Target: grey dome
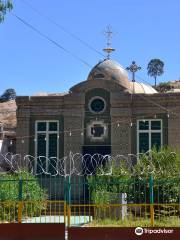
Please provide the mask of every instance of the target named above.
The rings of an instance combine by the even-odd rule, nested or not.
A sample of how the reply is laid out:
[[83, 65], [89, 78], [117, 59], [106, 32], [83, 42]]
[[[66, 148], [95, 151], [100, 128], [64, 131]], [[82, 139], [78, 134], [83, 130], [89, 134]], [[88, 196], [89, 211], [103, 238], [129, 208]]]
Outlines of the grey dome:
[[140, 93], [145, 94], [153, 94], [158, 92], [151, 86], [151, 85], [138, 82], [130, 82], [130, 87], [131, 93], [138, 94], [142, 94]]
[[128, 75], [126, 70], [117, 62], [113, 60], [109, 59], [105, 59], [104, 61], [100, 62], [93, 68], [89, 74], [88, 79], [89, 80], [94, 80], [98, 79], [111, 80], [115, 81], [125, 88], [128, 89], [130, 88], [130, 83], [128, 79]]
[[113, 60], [109, 59], [105, 59], [104, 61], [100, 62], [95, 66], [93, 68], [90, 72], [88, 77], [88, 81], [94, 81], [98, 79], [100, 79], [110, 81], [114, 81], [116, 82], [123, 87], [128, 90], [129, 93], [140, 94], [154, 94], [158, 92], [151, 86], [152, 85], [136, 82], [132, 82], [128, 80], [128, 74], [126, 70], [117, 62]]

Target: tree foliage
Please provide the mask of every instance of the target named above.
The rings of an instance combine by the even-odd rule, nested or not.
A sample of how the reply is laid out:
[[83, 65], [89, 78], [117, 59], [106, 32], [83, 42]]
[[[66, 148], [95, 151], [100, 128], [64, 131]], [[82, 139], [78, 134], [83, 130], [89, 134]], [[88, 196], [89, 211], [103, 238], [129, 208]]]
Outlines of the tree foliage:
[[180, 153], [170, 148], [163, 148], [159, 151], [155, 148], [145, 154], [140, 155], [135, 165], [128, 168], [126, 163], [124, 161], [118, 166], [113, 164], [112, 168], [111, 175], [107, 175], [103, 176], [98, 174], [88, 179], [90, 189], [91, 193], [91, 197], [92, 201], [98, 204], [102, 204], [111, 203], [111, 201], [118, 200], [117, 195], [123, 193], [127, 193], [127, 202], [140, 203], [150, 203], [150, 193], [149, 180], [151, 175], [154, 180], [154, 185], [153, 189], [154, 193], [154, 203], [177, 203], [180, 199], [180, 183], [179, 178], [180, 174]]
[[4, 102], [16, 99], [16, 91], [15, 90], [10, 88], [11, 89], [6, 89], [4, 93], [0, 96], [0, 102]]
[[13, 5], [11, 0], [3, 0], [5, 1], [1, 0], [0, 1], [0, 22], [3, 22], [4, 20], [5, 14], [6, 16], [7, 11], [11, 11], [13, 9]]
[[153, 60], [149, 60], [151, 61], [149, 62], [147, 67], [148, 73], [149, 76], [154, 77], [155, 81], [155, 85], [156, 87], [156, 82], [157, 76], [161, 76], [164, 72], [164, 62], [159, 59], [151, 59]]
[[154, 179], [165, 179], [179, 178], [180, 168], [180, 154], [178, 151], [174, 151], [171, 148], [167, 147], [168, 148], [163, 148], [159, 151], [155, 148], [151, 149], [153, 150], [148, 153], [150, 154], [142, 154], [137, 162], [137, 163], [133, 168], [132, 172], [132, 176], [137, 178], [139, 179], [143, 179], [147, 178], [151, 175], [152, 175]]
[[170, 89], [174, 89], [174, 85], [173, 87], [169, 82], [163, 82], [161, 83], [156, 86], [156, 90], [163, 93], [172, 90]]
[[2, 173], [0, 175], [0, 180], [1, 184], [0, 191], [0, 200], [2, 204], [0, 206], [0, 221], [6, 221], [10, 222], [13, 221], [17, 221], [18, 215], [18, 205], [20, 189], [19, 182], [21, 178], [22, 184], [22, 200], [24, 201], [24, 205], [22, 213], [23, 218], [31, 217], [40, 215], [42, 210], [46, 209], [46, 200], [48, 196], [46, 192], [40, 185], [37, 178], [31, 174], [25, 171], [22, 171], [18, 173], [10, 173], [12, 174]]

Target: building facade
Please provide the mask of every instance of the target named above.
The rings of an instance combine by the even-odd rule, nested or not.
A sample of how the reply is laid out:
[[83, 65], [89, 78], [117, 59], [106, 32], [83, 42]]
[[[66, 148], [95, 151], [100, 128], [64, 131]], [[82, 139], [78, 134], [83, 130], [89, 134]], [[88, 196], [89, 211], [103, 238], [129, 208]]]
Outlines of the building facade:
[[149, 85], [130, 81], [127, 73], [121, 65], [113, 60], [106, 59], [98, 63], [91, 71], [86, 81], [81, 82], [71, 88], [69, 92], [65, 94], [54, 94], [43, 96], [25, 96], [17, 97], [16, 101], [17, 105], [17, 128], [16, 153], [23, 155], [29, 154], [33, 156], [41, 156], [62, 158], [70, 153], [95, 154], [95, 153], [104, 154], [118, 155], [136, 154], [148, 151], [154, 146], [159, 147], [168, 145], [176, 148], [180, 148], [180, 93], [159, 93]]
[[4, 155], [8, 153], [9, 152], [15, 152], [16, 138], [16, 105], [15, 100], [9, 100], [11, 101], [1, 102], [0, 103], [0, 154]]

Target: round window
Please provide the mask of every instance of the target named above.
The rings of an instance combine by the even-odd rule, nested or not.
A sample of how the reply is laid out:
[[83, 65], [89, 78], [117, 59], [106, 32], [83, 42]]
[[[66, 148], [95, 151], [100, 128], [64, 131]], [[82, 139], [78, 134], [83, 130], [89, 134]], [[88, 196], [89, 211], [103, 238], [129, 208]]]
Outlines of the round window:
[[96, 113], [102, 113], [105, 109], [106, 106], [105, 101], [103, 98], [97, 97], [99, 98], [95, 97], [97, 98], [93, 98], [90, 102], [90, 106], [89, 104], [91, 112]]

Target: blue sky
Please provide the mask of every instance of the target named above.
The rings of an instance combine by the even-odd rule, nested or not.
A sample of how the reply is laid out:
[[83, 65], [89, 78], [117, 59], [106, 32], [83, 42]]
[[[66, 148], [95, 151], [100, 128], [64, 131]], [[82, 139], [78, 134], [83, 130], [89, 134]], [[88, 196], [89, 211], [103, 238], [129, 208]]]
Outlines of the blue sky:
[[[115, 33], [112, 40], [112, 46], [116, 48], [116, 52], [112, 54], [111, 58], [116, 60], [126, 68], [134, 59], [143, 69], [138, 73], [137, 80], [143, 79], [149, 83], [153, 83], [153, 79], [147, 76], [147, 65], [150, 59], [155, 58], [159, 58], [165, 62], [165, 72], [163, 76], [158, 78], [158, 81], [176, 80], [180, 78], [180, 0], [153, 0], [149, 1], [145, 0], [128, 1], [116, 0], [65, 0], [14, 0], [14, 13], [60, 44], [69, 51], [85, 61], [92, 67], [104, 57], [91, 50], [72, 37], [71, 37], [49, 21], [36, 13], [27, 5], [23, 2], [25, 1], [31, 4], [38, 10], [49, 17], [62, 26], [68, 31], [76, 35], [96, 49], [101, 52], [106, 45], [106, 39], [103, 32], [107, 25], [111, 25]], [[85, 80], [91, 68], [74, 58], [40, 36], [10, 14], [8, 14], [3, 24], [0, 25], [0, 89], [0, 95], [6, 88], [14, 88], [18, 95], [32, 95], [38, 92], [62, 92], [67, 91], [72, 86], [81, 81]]]

